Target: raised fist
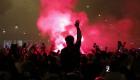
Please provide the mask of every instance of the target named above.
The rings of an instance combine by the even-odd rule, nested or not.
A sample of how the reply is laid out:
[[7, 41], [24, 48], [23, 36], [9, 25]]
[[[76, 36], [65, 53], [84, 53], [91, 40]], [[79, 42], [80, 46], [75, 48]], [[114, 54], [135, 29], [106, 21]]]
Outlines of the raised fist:
[[78, 20], [76, 20], [75, 25], [75, 27], [79, 27], [80, 21]]

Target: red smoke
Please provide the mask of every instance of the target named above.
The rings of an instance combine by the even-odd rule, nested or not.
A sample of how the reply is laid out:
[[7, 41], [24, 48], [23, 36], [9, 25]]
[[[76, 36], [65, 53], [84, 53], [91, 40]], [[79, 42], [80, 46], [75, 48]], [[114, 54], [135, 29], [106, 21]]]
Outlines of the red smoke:
[[65, 45], [65, 40], [64, 40], [67, 35], [70, 34], [74, 36], [76, 39], [76, 31], [74, 25], [74, 23], [77, 19], [81, 21], [80, 27], [82, 31], [83, 36], [82, 41], [82, 45], [81, 50], [85, 52], [86, 52], [90, 51], [92, 47], [95, 42], [100, 45], [103, 49], [106, 46], [108, 46], [112, 48], [114, 48], [116, 44], [115, 43], [119, 40], [128, 41], [129, 39], [129, 35], [128, 37], [131, 28], [133, 24], [131, 19], [127, 18], [122, 19], [120, 20], [116, 20], [112, 17], [110, 17], [111, 20], [107, 21], [110, 23], [106, 23], [104, 20], [92, 23], [90, 23], [86, 13], [81, 11], [82, 12], [78, 12], [74, 10], [75, 7], [78, 1], [76, 0], [40, 0], [41, 4], [40, 17], [39, 17], [37, 25], [38, 25], [38, 29], [39, 29], [41, 33], [44, 37], [49, 35], [51, 43], [54, 47], [52, 48], [55, 50], [61, 50]]

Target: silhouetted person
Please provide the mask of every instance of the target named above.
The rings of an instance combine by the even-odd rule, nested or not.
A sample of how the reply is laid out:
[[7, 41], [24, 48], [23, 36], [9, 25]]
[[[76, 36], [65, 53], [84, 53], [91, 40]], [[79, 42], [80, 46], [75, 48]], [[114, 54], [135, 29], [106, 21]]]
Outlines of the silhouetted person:
[[98, 46], [95, 42], [93, 45], [94, 49], [95, 47], [96, 53], [99, 53], [101, 51], [99, 45]]
[[117, 51], [121, 52], [120, 51], [122, 50], [123, 46], [123, 45], [121, 41], [118, 41], [118, 45], [116, 46], [118, 46]]
[[79, 27], [79, 23], [78, 19], [75, 23], [75, 26], [77, 30], [77, 40], [75, 44], [74, 43], [74, 37], [70, 35], [68, 35], [65, 39], [67, 46], [66, 48], [65, 46], [65, 48], [61, 50], [61, 54], [60, 55], [62, 67], [64, 70], [64, 71], [68, 72], [72, 71], [77, 68], [79, 67], [80, 63], [80, 53], [81, 39], [82, 38], [81, 31]]
[[13, 55], [14, 59], [17, 60], [20, 58], [19, 49], [17, 44], [11, 44], [10, 54]]

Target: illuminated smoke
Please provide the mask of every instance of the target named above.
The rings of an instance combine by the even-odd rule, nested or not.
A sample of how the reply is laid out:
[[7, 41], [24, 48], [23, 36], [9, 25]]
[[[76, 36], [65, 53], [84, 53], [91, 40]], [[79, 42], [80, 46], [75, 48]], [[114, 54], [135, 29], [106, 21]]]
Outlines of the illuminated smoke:
[[[78, 1], [76, 0], [40, 0], [41, 5], [40, 10], [40, 14], [37, 25], [38, 25], [38, 28], [42, 35], [43, 36], [45, 37], [49, 35], [51, 43], [52, 46], [53, 44], [53, 50], [61, 50], [65, 45], [65, 37], [69, 34], [73, 35], [75, 38], [76, 40], [76, 31], [74, 25], [74, 23], [77, 19], [80, 20], [80, 27], [82, 31], [83, 36], [82, 41], [82, 45], [81, 50], [85, 52], [86, 52], [90, 51], [93, 46], [94, 41], [95, 42], [103, 47], [108, 46], [115, 47], [117, 40], [123, 40], [125, 41], [129, 39], [128, 33], [131, 28], [133, 24], [131, 19], [127, 18], [126, 18], [119, 20], [111, 20], [110, 23], [108, 23], [104, 22], [104, 20], [92, 23], [89, 22], [87, 15], [85, 12], [78, 12], [74, 10], [75, 7]], [[110, 18], [113, 19], [113, 17]]]

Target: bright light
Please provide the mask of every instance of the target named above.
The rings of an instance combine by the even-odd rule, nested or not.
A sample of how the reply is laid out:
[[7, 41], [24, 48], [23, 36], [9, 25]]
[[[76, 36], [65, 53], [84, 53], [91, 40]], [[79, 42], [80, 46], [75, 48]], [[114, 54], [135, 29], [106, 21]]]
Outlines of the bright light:
[[98, 14], [99, 18], [101, 15], [102, 14]]
[[65, 31], [65, 27], [71, 24], [70, 17], [70, 15], [66, 13], [62, 13], [57, 11], [51, 11], [48, 16], [44, 17], [44, 16], [40, 18], [38, 23], [39, 27], [39, 28], [43, 33], [50, 32], [50, 29], [53, 33], [57, 32], [61, 32]]
[[5, 34], [6, 32], [6, 30], [4, 30], [1, 32]]
[[86, 8], [90, 8], [90, 5], [86, 5]]
[[17, 25], [13, 28], [18, 29], [19, 27]]
[[25, 35], [28, 33], [24, 32], [22, 33]]
[[[76, 41], [76, 31], [74, 26], [74, 22], [78, 19], [80, 22], [80, 28], [82, 32], [83, 35], [81, 48], [82, 50], [82, 52], [87, 52], [91, 50], [93, 46], [93, 43], [98, 43], [99, 45], [104, 47], [104, 46], [108, 45], [112, 48], [114, 48], [114, 42], [115, 44], [117, 39], [118, 41], [120, 38], [120, 36], [118, 34], [118, 31], [122, 33], [119, 34], [122, 34], [121, 36], [122, 37], [124, 41], [129, 41], [129, 35], [128, 35], [130, 31], [133, 26], [133, 20], [132, 20], [128, 18], [123, 18], [119, 20], [116, 20], [116, 17], [110, 16], [109, 15], [106, 17], [104, 16], [106, 15], [102, 15], [102, 11], [101, 9], [97, 15], [98, 17], [102, 17], [103, 16], [104, 18], [101, 18], [101, 19], [94, 22], [91, 22], [86, 12], [84, 11], [77, 11], [75, 10], [77, 2], [77, 0], [51, 0], [51, 3], [50, 0], [40, 0], [41, 4], [40, 9], [40, 14], [37, 23], [37, 25], [42, 37], [47, 37], [49, 36], [50, 43], [53, 43], [49, 45], [51, 46], [52, 44], [54, 50], [55, 49], [60, 49], [65, 46], [65, 42], [63, 39], [68, 35], [73, 35]], [[88, 4], [84, 6], [87, 8], [93, 7]], [[106, 18], [109, 20], [104, 20]], [[108, 24], [112, 24], [112, 26], [110, 25]], [[103, 21], [101, 20], [103, 19]]]

